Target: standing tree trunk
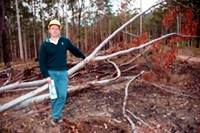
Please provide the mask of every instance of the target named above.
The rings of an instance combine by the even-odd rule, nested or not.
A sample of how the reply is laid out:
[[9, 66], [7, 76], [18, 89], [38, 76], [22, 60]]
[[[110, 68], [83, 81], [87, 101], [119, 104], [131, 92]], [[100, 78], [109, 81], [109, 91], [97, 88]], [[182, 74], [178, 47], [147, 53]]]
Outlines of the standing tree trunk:
[[20, 54], [20, 58], [23, 63], [24, 61], [24, 57], [22, 43], [21, 30], [20, 22], [20, 18], [18, 8], [18, 0], [15, 0], [16, 8], [17, 21], [18, 25], [18, 36], [19, 44]]
[[[200, 46], [200, 38], [197, 38], [196, 48], [199, 48]], [[197, 36], [200, 36], [200, 26], [199, 24], [197, 27]], [[200, 18], [200, 16], [198, 19], [200, 25]]]
[[18, 58], [17, 54], [17, 50], [16, 52], [17, 47], [16, 44], [17, 46], [16, 42], [18, 41], [14, 40], [12, 42], [13, 51], [11, 52], [13, 52], [12, 55], [12, 61], [16, 61], [15, 62], [17, 61], [17, 56]]
[[24, 31], [23, 36], [23, 41], [24, 39], [23, 43], [24, 41], [23, 45], [24, 43], [24, 49], [25, 57], [25, 61], [27, 61], [28, 57], [27, 52], [27, 48], [26, 37], [26, 33]]
[[67, 1], [69, 0], [66, 0], [66, 21], [65, 26], [66, 30], [65, 28], [66, 32], [66, 37], [69, 38], [69, 34], [68, 25], [68, 16], [67, 9], [68, 11], [67, 6], [68, 2]]
[[78, 41], [78, 44], [77, 44], [80, 49], [81, 47], [81, 20], [82, 14], [82, 10], [83, 4], [82, 6], [83, 2], [82, 0], [81, 1], [79, 0], [78, 3], [79, 8], [78, 11], [79, 12], [78, 17], [78, 25], [77, 29], [78, 27], [77, 31], [78, 39], [77, 37]]
[[[66, 37], [69, 38], [69, 33], [68, 20], [68, 15], [67, 11], [68, 9], [67, 8], [68, 0], [66, 0], [66, 20], [65, 27], [66, 33]], [[70, 54], [68, 50], [67, 53], [68, 58], [70, 58]]]
[[37, 58], [37, 50], [36, 37], [36, 22], [35, 17], [36, 11], [35, 6], [36, 8], [35, 1], [36, 0], [32, 0], [32, 4], [33, 18], [33, 27], [34, 41], [34, 57]]
[[[140, 35], [142, 35], [142, 14], [140, 17]], [[140, 0], [140, 10], [142, 13], [142, 0]]]
[[44, 18], [43, 5], [43, 0], [41, 0], [40, 7], [41, 5], [41, 10], [42, 14], [41, 12], [42, 18], [41, 22], [42, 20], [42, 40], [45, 40], [46, 37], [45, 30]]
[[11, 62], [10, 64], [11, 59], [10, 46], [9, 41], [7, 35], [7, 30], [8, 32], [7, 28], [5, 16], [4, 5], [4, 0], [0, 0], [0, 16], [1, 28], [0, 26], [1, 32], [0, 30], [0, 35], [2, 39], [2, 47], [3, 59], [4, 63], [7, 68], [10, 67], [11, 67]]
[[84, 29], [84, 33], [85, 31], [84, 36], [85, 34], [84, 41], [84, 47], [85, 45], [84, 49], [81, 50], [89, 51], [88, 50], [87, 46], [88, 47], [87, 39], [88, 37], [87, 26], [85, 24]]

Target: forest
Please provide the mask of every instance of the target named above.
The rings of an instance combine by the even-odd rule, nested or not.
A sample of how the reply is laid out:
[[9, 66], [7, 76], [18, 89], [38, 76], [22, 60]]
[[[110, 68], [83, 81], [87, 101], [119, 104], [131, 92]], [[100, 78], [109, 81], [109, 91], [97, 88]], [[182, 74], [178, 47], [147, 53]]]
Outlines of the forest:
[[[53, 133], [165, 133], [200, 133], [200, 53], [199, 49], [200, 29], [200, 1], [196, 0], [159, 0], [147, 9], [143, 11], [135, 6], [137, 2], [141, 2], [143, 0], [97, 0], [45, 0], [0, 0], [0, 103], [0, 132], [5, 133], [44, 133], [48, 132]], [[80, 59], [75, 57], [68, 51], [67, 56], [68, 73], [69, 85], [67, 102], [63, 110], [64, 123], [52, 128], [49, 122], [51, 109], [49, 96], [48, 85], [42, 76], [39, 68], [38, 59], [39, 49], [42, 42], [49, 36], [47, 25], [52, 19], [56, 19], [60, 21], [62, 26], [61, 35], [70, 39], [91, 61], [87, 64]]]

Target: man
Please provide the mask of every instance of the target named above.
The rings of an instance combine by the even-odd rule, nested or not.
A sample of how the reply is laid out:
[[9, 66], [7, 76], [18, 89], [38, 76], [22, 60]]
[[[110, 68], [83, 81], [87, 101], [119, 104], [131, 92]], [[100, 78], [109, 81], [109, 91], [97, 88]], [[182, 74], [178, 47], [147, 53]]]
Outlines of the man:
[[57, 94], [57, 98], [55, 99], [51, 99], [51, 110], [52, 108], [51, 118], [50, 122], [52, 126], [56, 126], [56, 124], [59, 124], [63, 122], [62, 119], [62, 109], [63, 109], [66, 102], [68, 87], [68, 80], [67, 75], [68, 77], [67, 66], [67, 59], [66, 55], [68, 50], [74, 55], [79, 58], [81, 58], [87, 63], [89, 62], [89, 58], [84, 55], [69, 39], [64, 37], [60, 36], [60, 32], [62, 28], [61, 23], [57, 20], [52, 20], [48, 25], [48, 29], [50, 36], [42, 43], [40, 47], [39, 60], [40, 71], [48, 84], [52, 84], [51, 83], [53, 79], [55, 84]]

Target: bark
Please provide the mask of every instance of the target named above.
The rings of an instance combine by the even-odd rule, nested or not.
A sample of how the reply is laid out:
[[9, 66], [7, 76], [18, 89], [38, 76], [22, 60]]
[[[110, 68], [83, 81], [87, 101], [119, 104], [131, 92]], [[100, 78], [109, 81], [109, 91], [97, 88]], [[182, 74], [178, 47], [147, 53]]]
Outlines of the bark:
[[[198, 18], [199, 22], [199, 23], [197, 31], [197, 35], [200, 36], [200, 17]], [[197, 41], [196, 48], [199, 48], [200, 46], [200, 38], [197, 38]]]
[[25, 56], [25, 60], [26, 62], [28, 58], [27, 53], [27, 47], [26, 43], [27, 45], [26, 40], [26, 35], [24, 31], [23, 36], [24, 42], [23, 40], [24, 44], [23, 42]]
[[84, 51], [88, 51], [87, 46], [88, 48], [87, 37], [88, 39], [87, 30], [87, 26], [85, 24], [84, 31], [84, 36], [85, 34], [84, 39], [84, 44], [85, 48], [84, 46]]
[[1, 0], [0, 3], [0, 17], [1, 25], [0, 30], [1, 28], [0, 35], [2, 37], [0, 37], [2, 40], [2, 48], [3, 58], [4, 64], [7, 68], [10, 67], [11, 67], [11, 59], [10, 46], [7, 33], [8, 30], [7, 29], [6, 21], [5, 17], [4, 4], [4, 0]]
[[19, 42], [20, 54], [20, 58], [23, 63], [24, 61], [24, 57], [22, 43], [21, 30], [20, 22], [20, 18], [18, 8], [18, 2], [19, 1], [15, 0], [16, 8], [16, 12], [18, 27], [18, 38]]
[[33, 11], [33, 28], [34, 42], [34, 56], [36, 59], [37, 55], [37, 50], [36, 37], [36, 19], [35, 21], [36, 17], [35, 19], [36, 11], [35, 6], [36, 8], [35, 4], [35, 0], [32, 0], [32, 5], [33, 3], [32, 7]]
[[35, 102], [36, 103], [40, 103], [47, 99], [49, 99], [50, 95], [49, 94], [46, 94], [32, 98], [29, 99], [17, 105], [12, 108], [14, 110], [18, 110], [26, 107], [29, 106]]
[[78, 47], [81, 48], [81, 22], [82, 12], [83, 4], [82, 6], [83, 1], [81, 0], [81, 3], [80, 0], [78, 2], [78, 14], [79, 12], [78, 17], [78, 27], [77, 31], [78, 39]]
[[127, 119], [130, 123], [133, 131], [135, 132], [133, 133], [137, 133], [137, 131], [135, 125], [128, 115], [126, 113], [126, 105], [128, 97], [128, 90], [129, 86], [131, 83], [132, 82], [138, 77], [142, 75], [144, 72], [145, 71], [141, 71], [141, 72], [130, 80], [127, 84], [125, 90], [125, 94], [123, 106], [122, 110], [123, 112], [124, 117], [127, 118]]
[[68, 8], [67, 10], [67, 3], [68, 5], [67, 1], [69, 0], [66, 0], [66, 21], [65, 25], [66, 31], [66, 35], [67, 39], [69, 36], [69, 32], [68, 29], [69, 31], [68, 26], [68, 16], [67, 12]]
[[42, 40], [45, 40], [46, 36], [45, 33], [45, 29], [44, 18], [43, 5], [42, 7], [43, 1], [44, 0], [41, 0], [40, 4], [41, 8], [42, 21], [41, 19], [42, 23]]
[[5, 64], [6, 68], [11, 67], [11, 56], [10, 53], [11, 55], [10, 50], [10, 46], [9, 41], [7, 35], [7, 31], [6, 33], [7, 29], [6, 31], [6, 25], [3, 29], [2, 34], [2, 41], [3, 47], [2, 45], [3, 52], [4, 66]]
[[17, 47], [16, 44], [17, 46], [16, 41], [17, 40], [13, 40], [13, 51], [12, 55], [13, 55], [12, 61], [16, 61], [15, 62], [17, 61], [17, 56], [18, 58], [17, 54], [17, 50], [16, 52]]
[[44, 85], [46, 82], [45, 80], [37, 80], [39, 81], [27, 82], [23, 83], [17, 82], [16, 83], [1, 87], [0, 89], [0, 93], [4, 91], [9, 90], [16, 88], [22, 88], [36, 86]]

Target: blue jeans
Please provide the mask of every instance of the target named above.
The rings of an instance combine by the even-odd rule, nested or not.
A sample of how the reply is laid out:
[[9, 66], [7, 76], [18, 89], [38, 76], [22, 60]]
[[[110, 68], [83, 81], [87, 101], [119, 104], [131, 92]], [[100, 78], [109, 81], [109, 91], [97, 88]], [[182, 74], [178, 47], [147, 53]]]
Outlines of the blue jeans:
[[62, 111], [65, 105], [67, 96], [68, 88], [68, 74], [67, 70], [48, 70], [48, 72], [51, 78], [52, 79], [54, 80], [57, 93], [57, 98], [55, 99], [51, 99], [51, 106], [52, 112], [51, 117], [55, 119], [60, 119], [62, 116]]

